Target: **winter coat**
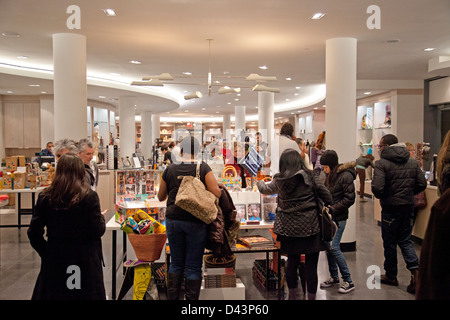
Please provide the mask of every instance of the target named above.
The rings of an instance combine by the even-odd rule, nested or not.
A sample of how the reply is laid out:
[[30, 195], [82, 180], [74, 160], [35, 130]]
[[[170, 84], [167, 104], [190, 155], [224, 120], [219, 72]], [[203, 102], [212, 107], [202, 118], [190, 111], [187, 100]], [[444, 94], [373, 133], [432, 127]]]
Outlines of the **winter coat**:
[[416, 299], [437, 300], [450, 300], [450, 239], [448, 232], [450, 229], [450, 188], [448, 188], [432, 206], [428, 225], [422, 245], [419, 268], [419, 272], [416, 290]]
[[[87, 300], [92, 299], [106, 299], [106, 295], [103, 278], [101, 237], [104, 233], [106, 228], [104, 217], [101, 213], [99, 199], [97, 193], [91, 190], [87, 196], [76, 205], [68, 210], [55, 210], [47, 197], [41, 194], [38, 198], [34, 213], [27, 233], [32, 247], [37, 251], [41, 258], [41, 268], [34, 289], [32, 299], [66, 300], [79, 299]], [[44, 236], [46, 226], [46, 239]]]
[[332, 210], [332, 214], [335, 221], [342, 221], [348, 219], [349, 208], [354, 204], [356, 195], [355, 190], [354, 181], [356, 177], [356, 172], [354, 168], [355, 162], [354, 161], [343, 164], [337, 166], [335, 175], [332, 177], [328, 177], [325, 181], [325, 185], [329, 190], [333, 198]]
[[279, 175], [275, 175], [274, 180], [267, 184], [262, 181], [258, 181], [257, 186], [261, 194], [278, 194], [277, 200], [278, 204], [276, 216], [274, 224], [274, 233], [278, 235], [289, 237], [306, 237], [320, 233], [318, 217], [318, 207], [313, 187], [313, 183], [315, 184], [318, 196], [327, 205], [331, 204], [332, 198], [330, 193], [317, 177], [311, 173], [309, 174], [302, 169], [290, 177], [280, 179]]
[[221, 195], [219, 199], [217, 218], [208, 225], [209, 231], [206, 248], [211, 250], [214, 256], [227, 256], [232, 254], [231, 249], [228, 242], [228, 238], [230, 229], [236, 227], [237, 220], [236, 219], [236, 209], [229, 193], [225, 187], [221, 184], [218, 185], [221, 191]]
[[403, 143], [398, 143], [385, 148], [380, 155], [381, 159], [376, 161], [374, 171], [372, 182], [372, 192], [376, 198], [380, 199], [381, 206], [409, 206], [413, 207], [414, 203], [414, 196], [422, 191], [426, 188], [427, 184], [425, 177], [418, 163], [415, 159], [411, 159], [409, 152]]

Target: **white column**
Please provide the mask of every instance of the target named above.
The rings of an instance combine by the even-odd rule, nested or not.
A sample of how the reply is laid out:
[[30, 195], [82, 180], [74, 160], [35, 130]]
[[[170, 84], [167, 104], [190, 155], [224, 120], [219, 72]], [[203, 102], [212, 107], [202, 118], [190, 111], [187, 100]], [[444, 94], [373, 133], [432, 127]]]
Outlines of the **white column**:
[[[337, 151], [340, 163], [343, 163], [354, 160], [356, 155], [356, 77], [357, 55], [357, 40], [353, 38], [334, 38], [326, 41], [326, 148]], [[355, 222], [355, 204], [349, 210], [349, 216], [341, 243], [348, 244], [349, 248], [356, 245]]]
[[227, 131], [230, 130], [231, 130], [231, 118], [230, 114], [224, 114], [223, 117], [222, 139], [227, 139]]
[[244, 106], [235, 106], [235, 136], [238, 137], [238, 136], [241, 132], [243, 129], [245, 132], [246, 127], [245, 122], [246, 111], [246, 107]]
[[[160, 137], [160, 115], [158, 114], [153, 114], [152, 117], [152, 146], [154, 143], [155, 139]], [[173, 138], [175, 138], [174, 136], [173, 134]]]
[[260, 91], [258, 94], [258, 131], [262, 133], [263, 141], [269, 143], [273, 140], [274, 136], [274, 93], [270, 92]]
[[79, 34], [66, 34], [62, 33], [53, 35], [53, 54], [54, 76], [54, 119], [55, 141], [64, 138], [70, 138], [76, 140], [86, 137], [87, 96], [86, 63], [86, 37]]
[[120, 150], [119, 157], [119, 164], [120, 162], [120, 157], [125, 159], [128, 155], [132, 160], [132, 156], [136, 149], [135, 145], [136, 143], [136, 136], [135, 113], [135, 98], [132, 96], [120, 96], [119, 99], [119, 146]]
[[142, 154], [146, 160], [152, 157], [152, 147], [153, 143], [152, 132], [152, 116], [151, 112], [146, 111], [148, 112], [142, 112], [141, 115], [141, 148]]

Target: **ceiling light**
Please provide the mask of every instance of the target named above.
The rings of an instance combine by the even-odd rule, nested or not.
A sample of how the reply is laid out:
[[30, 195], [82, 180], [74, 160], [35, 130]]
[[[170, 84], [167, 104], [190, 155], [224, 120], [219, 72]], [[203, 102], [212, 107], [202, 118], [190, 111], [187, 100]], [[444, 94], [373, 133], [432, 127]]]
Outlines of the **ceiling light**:
[[318, 20], [323, 18], [326, 14], [324, 13], [319, 12], [314, 14], [313, 15], [310, 19], [314, 20]]
[[100, 96], [97, 97], [101, 99], [106, 99], [106, 96], [104, 96], [100, 95]]
[[18, 59], [27, 59], [30, 57], [26, 56], [22, 55], [23, 56], [17, 56]]
[[240, 92], [240, 88], [230, 88], [229, 86], [225, 86], [220, 88], [219, 87], [218, 93], [221, 94], [237, 93]]
[[280, 91], [280, 89], [278, 88], [274, 88], [268, 87], [264, 85], [260, 84], [258, 84], [251, 89], [254, 91], [263, 91], [279, 93]]
[[290, 81], [293, 79], [289, 77], [288, 77], [286, 78], [285, 79], [285, 80]]
[[201, 92], [197, 91], [189, 95], [185, 95], [184, 98], [186, 100], [194, 99], [197, 98], [201, 98], [202, 96]]
[[40, 87], [40, 85], [38, 84], [29, 84], [29, 87]]
[[184, 72], [181, 74], [188, 75], [192, 75], [192, 73], [190, 72]]
[[296, 86], [295, 89], [301, 89], [301, 87], [300, 86]]
[[108, 8], [110, 9], [103, 9], [103, 10], [107, 17], [108, 16], [116, 16], [116, 12], [112, 9]]
[[425, 48], [424, 51], [429, 52], [429, 51], [433, 51], [437, 48], [433, 48], [429, 47], [430, 48]]
[[[254, 73], [253, 73], [246, 77], [246, 80], [251, 81], [258, 81], [256, 82], [263, 81], [275, 81], [277, 80], [276, 76], [262, 76], [258, 74]], [[267, 67], [266, 66], [262, 66], [265, 67], [267, 70]], [[260, 68], [262, 68], [261, 66]]]
[[368, 91], [363, 93], [366, 95], [368, 95], [372, 93], [373, 92]]
[[152, 79], [148, 81], [133, 81], [132, 80], [131, 85], [138, 86], [163, 86], [163, 83], [158, 79]]
[[15, 32], [11, 32], [7, 31], [6, 32], [2, 32], [2, 36], [7, 37], [15, 38], [19, 38], [20, 36], [21, 35]]
[[169, 73], [161, 73], [161, 74], [153, 76], [145, 76], [141, 79], [144, 80], [148, 80], [155, 79], [168, 81], [170, 80], [174, 80], [174, 77]]
[[130, 60], [129, 62], [133, 64], [140, 64], [143, 62], [135, 60]]
[[258, 67], [263, 70], [267, 70], [269, 68], [265, 65], [260, 66]]

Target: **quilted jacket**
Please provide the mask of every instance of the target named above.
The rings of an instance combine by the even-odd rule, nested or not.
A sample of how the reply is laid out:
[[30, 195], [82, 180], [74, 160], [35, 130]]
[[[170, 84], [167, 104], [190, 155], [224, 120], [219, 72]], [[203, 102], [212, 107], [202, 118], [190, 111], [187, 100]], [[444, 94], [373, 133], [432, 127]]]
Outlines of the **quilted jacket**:
[[258, 181], [257, 186], [259, 190], [262, 194], [278, 194], [277, 200], [278, 204], [276, 218], [274, 224], [274, 233], [278, 235], [293, 237], [305, 237], [317, 234], [320, 231], [318, 217], [318, 207], [313, 187], [313, 183], [315, 184], [318, 196], [325, 205], [330, 205], [332, 202], [332, 197], [330, 193], [320, 180], [311, 173], [301, 170], [289, 178], [282, 178], [275, 176], [273, 180], [267, 184], [262, 181]]

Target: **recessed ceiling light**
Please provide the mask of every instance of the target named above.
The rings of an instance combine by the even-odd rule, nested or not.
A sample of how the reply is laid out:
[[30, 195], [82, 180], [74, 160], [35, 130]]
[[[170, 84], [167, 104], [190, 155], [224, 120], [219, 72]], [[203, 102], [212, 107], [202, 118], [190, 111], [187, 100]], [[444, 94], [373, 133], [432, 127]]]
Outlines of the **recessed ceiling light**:
[[373, 92], [368, 91], [363, 93], [366, 95], [368, 95], [372, 93]]
[[325, 13], [317, 12], [318, 13], [314, 13], [311, 17], [310, 19], [314, 20], [318, 20], [323, 18], [326, 14]]
[[140, 64], [143, 62], [136, 60], [130, 60], [129, 62], [133, 64]]
[[288, 77], [286, 78], [285, 79], [285, 80], [290, 81], [293, 79], [289, 77]]
[[319, 107], [314, 107], [314, 110], [317, 110], [318, 108]]
[[9, 90], [7, 92], [8, 94], [12, 94], [14, 92]]
[[192, 73], [190, 72], [183, 72], [184, 75], [192, 75]]
[[295, 89], [297, 89], [297, 90], [302, 88], [300, 86], [296, 86]]
[[[107, 97], [105, 96], [99, 95], [101, 96], [97, 96], [101, 99], [105, 99]], [[135, 104], [135, 106], [136, 106], [136, 105]]]
[[15, 32], [11, 32], [7, 31], [6, 32], [2, 32], [2, 36], [7, 37], [15, 38], [19, 38], [20, 36], [21, 35]]
[[113, 9], [107, 8], [109, 9], [103, 9], [103, 10], [107, 17], [108, 16], [116, 16], [116, 11], [115, 13], [114, 9]]
[[18, 59], [27, 59], [30, 57], [22, 55], [21, 56], [17, 56]]
[[205, 108], [200, 109], [203, 110], [203, 111], [207, 109]]
[[433, 51], [437, 48], [428, 47], [430, 48], [425, 48], [424, 51], [429, 52], [429, 51]]
[[258, 67], [263, 70], [267, 70], [269, 68], [265, 65], [260, 66]]
[[48, 92], [45, 91], [41, 91], [41, 94], [46, 94]]
[[29, 87], [40, 87], [40, 85], [38, 84], [29, 84]]

